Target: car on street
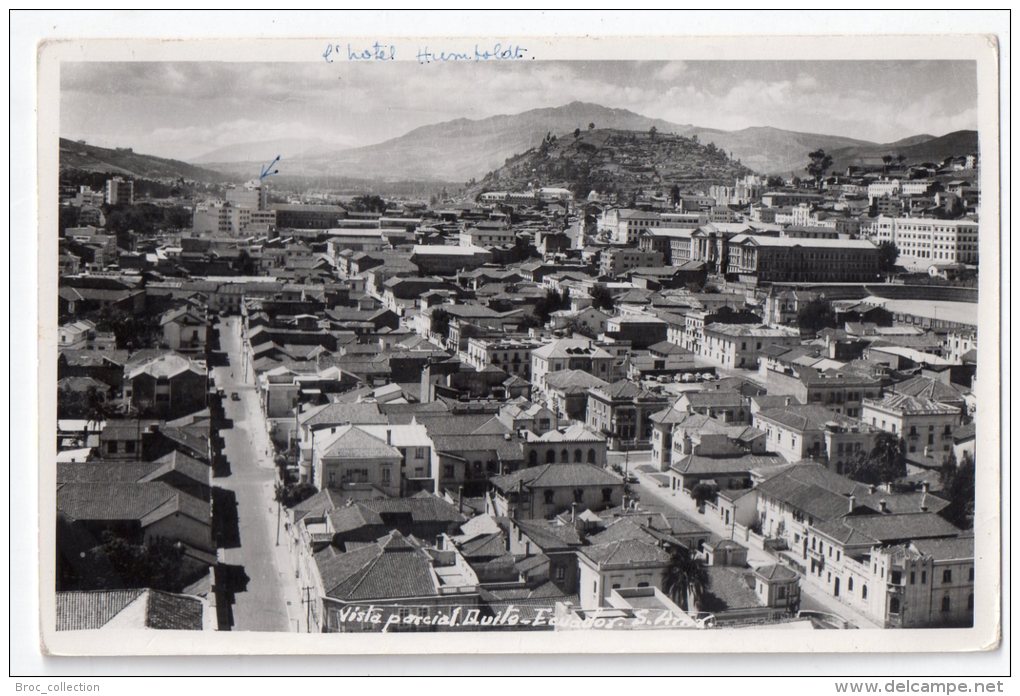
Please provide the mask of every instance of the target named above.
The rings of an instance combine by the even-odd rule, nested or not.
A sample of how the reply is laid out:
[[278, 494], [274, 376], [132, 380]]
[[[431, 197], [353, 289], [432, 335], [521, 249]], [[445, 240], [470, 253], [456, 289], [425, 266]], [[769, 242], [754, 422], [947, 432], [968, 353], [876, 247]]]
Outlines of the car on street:
[[240, 398], [238, 393], [236, 392], [232, 392], [231, 395], [231, 400], [236, 401], [240, 401]]

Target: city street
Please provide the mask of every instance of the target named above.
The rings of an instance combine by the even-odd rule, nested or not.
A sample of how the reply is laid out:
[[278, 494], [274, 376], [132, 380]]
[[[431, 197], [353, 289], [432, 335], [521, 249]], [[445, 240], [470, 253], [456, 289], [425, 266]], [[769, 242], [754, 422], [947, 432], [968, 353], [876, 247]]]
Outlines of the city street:
[[[648, 453], [633, 453], [630, 462], [630, 473], [637, 476], [639, 483], [631, 486], [643, 504], [665, 506], [683, 513], [703, 527], [720, 536], [729, 537], [732, 532], [718, 517], [699, 513], [693, 501], [685, 496], [675, 495], [667, 488], [660, 487], [649, 474], [636, 469], [634, 454], [645, 454], [643, 461], [636, 462], [638, 466], [648, 463]], [[881, 628], [860, 613], [846, 606], [820, 589], [803, 580], [800, 584], [801, 590], [801, 610], [816, 611], [833, 614], [850, 621], [860, 628]], [[753, 567], [775, 563], [779, 560], [771, 554], [752, 545], [742, 544], [748, 548], [747, 563]]]
[[[214, 479], [214, 484], [236, 495], [238, 541], [220, 550], [220, 562], [235, 567], [235, 574], [246, 580], [234, 596], [232, 630], [281, 631], [303, 630], [299, 623], [303, 614], [298, 590], [286, 556], [286, 546], [277, 546], [278, 511], [273, 496], [276, 478], [272, 456], [272, 449], [254, 386], [242, 379], [239, 327], [240, 319], [230, 316], [219, 324], [221, 347], [228, 357], [228, 365], [213, 368], [214, 383], [225, 393], [224, 408], [232, 427], [222, 432], [230, 475]], [[237, 402], [230, 397], [235, 392], [241, 398]], [[281, 532], [281, 543], [287, 538]]]

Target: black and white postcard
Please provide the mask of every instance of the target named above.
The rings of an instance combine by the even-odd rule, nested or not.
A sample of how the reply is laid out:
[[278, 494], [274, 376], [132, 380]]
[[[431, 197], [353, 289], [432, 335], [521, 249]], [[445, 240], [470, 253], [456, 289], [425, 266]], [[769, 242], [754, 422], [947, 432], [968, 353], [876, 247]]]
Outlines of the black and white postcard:
[[958, 651], [994, 648], [1000, 634], [999, 183], [997, 47], [984, 36], [701, 38], [332, 37], [285, 40], [54, 40], [40, 44], [38, 113], [40, 294], [40, 624], [46, 651], [59, 655], [494, 652]]

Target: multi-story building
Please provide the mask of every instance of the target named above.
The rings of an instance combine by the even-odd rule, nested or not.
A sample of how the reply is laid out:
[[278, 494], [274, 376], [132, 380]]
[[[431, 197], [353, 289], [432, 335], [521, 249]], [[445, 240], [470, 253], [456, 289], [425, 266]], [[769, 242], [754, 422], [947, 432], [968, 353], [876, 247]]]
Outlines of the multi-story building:
[[867, 398], [878, 398], [881, 392], [881, 380], [873, 376], [850, 370], [833, 368], [821, 369], [794, 363], [788, 366], [780, 366], [773, 361], [763, 361], [759, 369], [765, 380], [769, 394], [790, 395], [801, 403], [822, 406], [839, 414], [854, 418], [860, 417], [863, 400]]
[[749, 175], [735, 181], [733, 186], [713, 186], [709, 188], [709, 195], [720, 205], [731, 205], [744, 206], [754, 201], [761, 195], [764, 183], [758, 175]]
[[613, 244], [634, 245], [645, 232], [662, 229], [672, 229], [693, 228], [708, 222], [708, 214], [695, 212], [661, 212], [630, 209], [613, 208], [603, 212], [597, 222], [597, 232], [604, 236]]
[[466, 247], [488, 247], [513, 245], [516, 240], [516, 235], [513, 229], [508, 226], [496, 226], [487, 225], [469, 227], [460, 232], [459, 239], [460, 245]]
[[575, 506], [578, 511], [590, 510], [594, 511], [618, 506], [622, 502], [624, 483], [621, 478], [593, 464], [555, 463], [525, 468], [510, 474], [494, 477], [489, 480], [491, 488], [486, 497], [486, 513], [512, 517], [526, 520], [550, 518]]
[[123, 205], [133, 205], [133, 180], [126, 180], [121, 177], [114, 177], [106, 181], [105, 190], [105, 203], [112, 206]]
[[773, 327], [745, 324], [732, 324], [712, 323], [703, 327], [703, 337], [698, 354], [717, 365], [730, 368], [757, 368], [761, 350], [768, 345], [793, 346], [800, 344], [800, 335], [797, 330], [785, 327]]
[[513, 338], [505, 338], [480, 337], [467, 339], [467, 362], [478, 370], [484, 369], [487, 365], [494, 365], [508, 373], [530, 381], [532, 365], [532, 352], [541, 346], [540, 342]]
[[836, 474], [843, 474], [845, 466], [862, 452], [867, 453], [873, 449], [878, 429], [854, 419], [842, 416], [826, 408], [815, 405], [792, 405], [764, 409], [754, 414], [754, 427], [766, 433], [767, 448], [792, 463], [808, 458], [827, 464]]
[[366, 426], [345, 425], [330, 429], [328, 433], [319, 433], [312, 456], [312, 469], [313, 481], [317, 488], [339, 488], [347, 484], [371, 484], [391, 496], [401, 496], [403, 485], [402, 471], [403, 455], [392, 443], [392, 435], [389, 442], [366, 431]]
[[258, 180], [250, 180], [240, 187], [230, 186], [225, 190], [225, 201], [236, 207], [260, 211], [268, 211], [268, 187]]
[[961, 419], [961, 409], [923, 397], [890, 392], [879, 399], [864, 399], [862, 406], [862, 420], [866, 423], [901, 437], [905, 441], [907, 460], [911, 463], [928, 468], [939, 468], [949, 455], [953, 445], [953, 432]]
[[633, 269], [644, 266], [661, 266], [663, 262], [663, 255], [658, 251], [647, 251], [640, 249], [622, 247], [606, 249], [602, 252], [600, 259], [600, 271], [602, 275], [615, 277]]
[[962, 537], [959, 530], [934, 513], [920, 509], [904, 513], [858, 514], [812, 525], [809, 529], [808, 571], [805, 580], [825, 591], [838, 601], [862, 613], [884, 627], [912, 628], [971, 625], [973, 616], [974, 562], [973, 537]]
[[944, 354], [946, 358], [955, 363], [963, 362], [965, 356], [972, 351], [977, 351], [977, 335], [976, 331], [951, 331], [945, 336], [944, 350]]
[[877, 246], [868, 240], [816, 239], [738, 235], [729, 240], [727, 273], [743, 280], [762, 282], [859, 282], [876, 280], [879, 272], [879, 256]]
[[926, 270], [930, 265], [951, 263], [978, 264], [979, 223], [970, 219], [952, 220], [943, 220], [931, 218], [893, 217], [881, 216], [871, 223], [872, 239], [875, 243], [893, 242], [899, 250], [898, 264], [910, 270]]
[[277, 223], [280, 229], [327, 229], [336, 228], [340, 220], [346, 215], [347, 211], [342, 206], [319, 204], [275, 204], [271, 207], [276, 213]]
[[205, 408], [208, 385], [206, 366], [174, 353], [165, 353], [139, 363], [125, 367], [124, 384], [124, 395], [129, 404], [140, 413], [167, 418], [175, 418], [190, 414]]
[[247, 233], [260, 232], [264, 233], [276, 228], [276, 211], [237, 206], [233, 203], [216, 201], [196, 206], [193, 213], [192, 233], [202, 235], [237, 236]]
[[540, 391], [545, 389], [545, 378], [547, 374], [564, 370], [581, 370], [608, 382], [613, 376], [614, 358], [610, 353], [590, 339], [576, 338], [564, 338], [551, 341], [545, 345], [532, 351], [532, 382]]
[[653, 425], [652, 416], [670, 403], [666, 396], [643, 389], [632, 381], [624, 379], [605, 386], [592, 388], [588, 391], [587, 424], [592, 430], [606, 435], [610, 440], [610, 448], [638, 449], [649, 446], [651, 442]]

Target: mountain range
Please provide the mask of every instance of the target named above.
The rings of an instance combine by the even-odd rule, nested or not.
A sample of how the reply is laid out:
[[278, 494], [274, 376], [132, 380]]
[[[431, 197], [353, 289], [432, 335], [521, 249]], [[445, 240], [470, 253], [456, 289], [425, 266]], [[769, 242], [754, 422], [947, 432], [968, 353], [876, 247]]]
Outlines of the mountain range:
[[460, 182], [481, 179], [514, 157], [540, 145], [547, 134], [560, 136], [594, 128], [646, 132], [653, 127], [660, 133], [681, 135], [717, 147], [744, 166], [760, 174], [802, 174], [809, 152], [821, 148], [833, 156], [835, 172], [859, 160], [901, 154], [909, 161], [939, 161], [949, 156], [969, 154], [978, 151], [976, 131], [960, 131], [939, 137], [923, 134], [884, 144], [833, 135], [798, 132], [769, 127], [753, 127], [732, 131], [700, 127], [643, 116], [632, 111], [573, 101], [566, 105], [478, 119], [462, 118], [420, 127], [384, 142], [356, 148], [334, 149], [322, 141], [298, 139], [246, 143], [220, 148], [194, 159], [192, 164], [159, 158], [138, 159], [144, 157], [121, 149], [112, 150], [61, 140], [61, 165], [140, 176], [163, 176], [165, 172], [202, 181], [229, 179], [242, 180], [256, 176], [264, 163], [281, 154], [280, 171], [287, 176], [393, 181], [406, 180]]
[[[909, 158], [925, 153], [924, 159], [965, 153], [944, 148], [969, 147], [968, 137], [919, 135], [885, 144], [834, 135], [798, 132], [769, 127], [753, 127], [732, 131], [700, 127], [647, 117], [632, 111], [583, 102], [573, 102], [565, 105], [479, 119], [462, 118], [420, 127], [401, 136], [368, 146], [336, 150], [314, 147], [283, 155], [283, 165], [290, 174], [343, 175], [385, 179], [425, 179], [460, 181], [482, 178], [512, 157], [540, 144], [547, 134], [561, 135], [590, 127], [647, 132], [653, 126], [659, 132], [695, 137], [702, 143], [712, 143], [755, 172], [767, 174], [803, 173], [808, 153], [817, 149], [839, 154], [838, 163], [844, 166], [859, 157], [882, 153], [904, 154]], [[252, 171], [257, 161], [217, 161], [209, 154], [201, 160], [217, 170], [239, 174]], [[976, 132], [960, 131], [975, 142]]]

